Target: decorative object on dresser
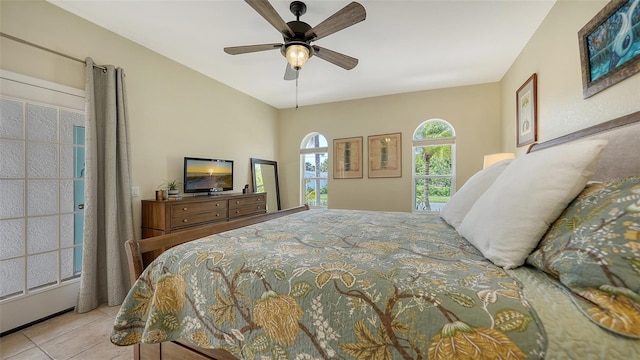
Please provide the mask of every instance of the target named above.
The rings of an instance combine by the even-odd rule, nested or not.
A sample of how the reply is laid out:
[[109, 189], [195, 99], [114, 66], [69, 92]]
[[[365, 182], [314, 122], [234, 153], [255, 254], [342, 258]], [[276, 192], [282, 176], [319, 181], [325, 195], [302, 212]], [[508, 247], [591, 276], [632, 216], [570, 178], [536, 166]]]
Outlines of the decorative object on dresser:
[[172, 233], [203, 226], [220, 221], [226, 221], [240, 217], [266, 213], [266, 193], [253, 193], [251, 194], [238, 194], [207, 196], [189, 197], [173, 201], [142, 200], [142, 239]]
[[527, 80], [516, 92], [516, 123], [517, 147], [519, 147], [536, 142], [537, 140], [537, 74], [533, 73]]
[[165, 199], [165, 190], [159, 189], [160, 190], [156, 190], [155, 195], [156, 193], [156, 199], [157, 201], [161, 201]]
[[[177, 179], [173, 179], [175, 180], [168, 180], [162, 185], [160, 186], [165, 188], [164, 191], [167, 192], [163, 194], [163, 199], [176, 200], [181, 198], [180, 196], [180, 192], [179, 188], [181, 184], [181, 182]], [[156, 198], [157, 200], [157, 195]]]

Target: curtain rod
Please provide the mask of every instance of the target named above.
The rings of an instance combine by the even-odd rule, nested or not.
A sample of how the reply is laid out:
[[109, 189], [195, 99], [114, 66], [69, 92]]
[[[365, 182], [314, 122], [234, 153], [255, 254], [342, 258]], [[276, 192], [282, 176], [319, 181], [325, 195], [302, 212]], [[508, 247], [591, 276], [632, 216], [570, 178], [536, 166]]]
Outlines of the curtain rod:
[[[66, 58], [72, 60], [79, 62], [86, 65], [85, 61], [63, 53], [44, 47], [16, 37], [2, 32], [0, 32], [0, 36], [13, 40], [20, 43], [24, 44], [46, 51]], [[95, 64], [93, 66], [101, 69], [106, 71], [107, 69], [106, 67]]]

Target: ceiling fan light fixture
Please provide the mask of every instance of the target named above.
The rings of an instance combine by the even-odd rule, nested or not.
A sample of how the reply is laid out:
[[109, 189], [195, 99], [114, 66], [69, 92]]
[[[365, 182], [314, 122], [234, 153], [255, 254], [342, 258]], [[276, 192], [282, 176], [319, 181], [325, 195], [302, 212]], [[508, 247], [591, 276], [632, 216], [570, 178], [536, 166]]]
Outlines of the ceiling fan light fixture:
[[294, 45], [289, 45], [286, 49], [285, 55], [288, 62], [292, 69], [296, 70], [300, 70], [304, 65], [309, 58], [310, 54], [309, 48], [303, 45], [293, 44]]

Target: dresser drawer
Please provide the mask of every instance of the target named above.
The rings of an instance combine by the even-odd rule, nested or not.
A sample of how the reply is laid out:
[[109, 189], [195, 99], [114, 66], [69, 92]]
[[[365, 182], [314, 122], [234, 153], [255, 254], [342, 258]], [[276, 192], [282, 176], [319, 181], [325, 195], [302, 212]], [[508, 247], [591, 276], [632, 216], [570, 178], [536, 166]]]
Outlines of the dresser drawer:
[[193, 225], [199, 223], [225, 219], [227, 216], [227, 202], [223, 200], [224, 201], [202, 202], [179, 204], [171, 204], [171, 228]]
[[230, 209], [241, 207], [249, 205], [262, 205], [264, 209], [265, 200], [265, 196], [263, 195], [254, 195], [256, 196], [251, 196], [229, 200], [229, 205]]
[[171, 212], [172, 216], [176, 216], [178, 214], [191, 214], [205, 212], [214, 211], [227, 208], [227, 202], [223, 200], [219, 201], [199, 202], [176, 204], [171, 204]]
[[230, 206], [229, 213], [229, 218], [233, 218], [253, 214], [265, 213], [265, 203], [262, 204], [257, 204], [234, 208]]
[[226, 209], [223, 210], [213, 211], [203, 213], [187, 214], [181, 213], [171, 216], [171, 228], [175, 228], [185, 226], [193, 225], [201, 223], [213, 221], [218, 220], [222, 220], [226, 219], [227, 215]]

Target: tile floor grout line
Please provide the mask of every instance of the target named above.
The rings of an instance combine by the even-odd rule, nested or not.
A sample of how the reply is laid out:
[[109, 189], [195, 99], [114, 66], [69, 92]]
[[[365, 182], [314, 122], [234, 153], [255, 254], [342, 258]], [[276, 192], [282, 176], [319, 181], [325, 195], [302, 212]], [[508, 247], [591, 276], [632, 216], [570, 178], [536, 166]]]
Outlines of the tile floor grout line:
[[43, 349], [37, 344], [29, 338], [22, 331], [18, 332], [17, 333], [26, 337], [34, 346], [23, 350], [8, 357], [2, 357], [3, 360], [5, 359], [9, 359], [14, 358], [19, 355], [32, 350], [36, 348], [51, 360], [56, 360], [51, 356]]
[[[77, 353], [73, 354], [65, 354], [62, 358], [58, 359], [45, 350], [46, 344], [60, 337], [62, 337], [73, 331], [83, 331], [82, 329], [94, 326], [93, 332], [98, 331], [102, 334], [102, 330], [97, 329], [101, 327], [95, 324], [100, 321], [104, 322], [108, 324], [115, 320], [117, 313], [107, 307], [98, 307], [98, 314], [94, 313], [95, 318], [90, 321], [81, 323], [80, 325], [72, 328], [63, 328], [69, 324], [65, 321], [52, 324], [48, 328], [44, 327], [43, 331], [31, 331], [33, 338], [27, 335], [25, 331], [29, 332], [27, 328], [16, 333], [24, 337], [31, 347], [23, 350], [8, 357], [2, 356], [2, 359], [20, 358], [20, 353], [23, 356], [29, 356], [23, 353], [30, 351], [38, 351], [41, 356], [49, 360], [81, 359], [84, 354], [92, 354], [100, 352], [101, 354], [107, 349], [104, 355], [110, 358], [131, 360], [131, 355], [130, 351], [123, 352], [113, 351], [104, 343], [100, 342], [93, 345], [87, 348], [79, 349]], [[39, 344], [34, 340], [41, 336], [46, 339]], [[69, 316], [69, 322], [77, 321], [76, 316]], [[110, 343], [110, 336], [106, 334], [108, 345], [116, 346]], [[107, 326], [104, 330], [110, 333], [111, 327]], [[62, 329], [67, 330], [61, 333], [56, 332]], [[50, 334], [51, 338], [47, 339], [46, 334]], [[81, 316], [84, 314], [77, 314]]]
[[55, 360], [55, 358], [53, 357], [46, 351], [38, 345], [36, 343], [36, 347], [43, 353], [51, 360]]

